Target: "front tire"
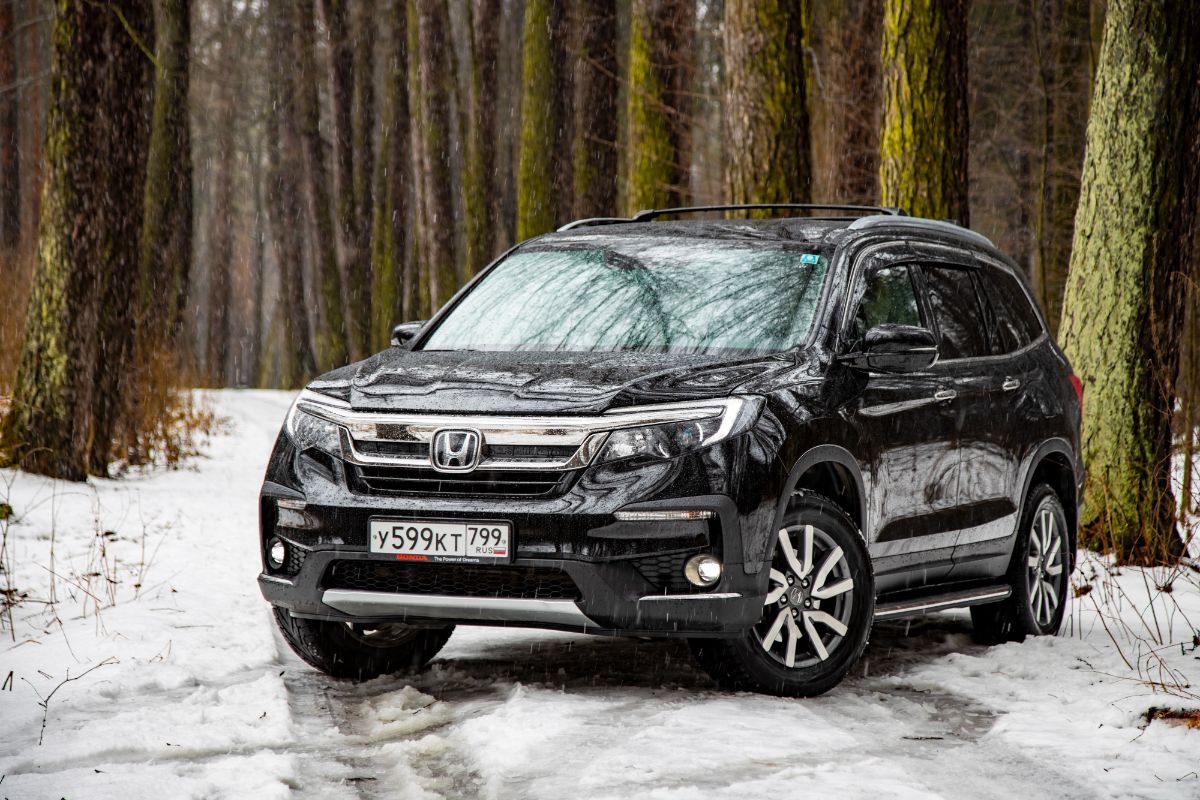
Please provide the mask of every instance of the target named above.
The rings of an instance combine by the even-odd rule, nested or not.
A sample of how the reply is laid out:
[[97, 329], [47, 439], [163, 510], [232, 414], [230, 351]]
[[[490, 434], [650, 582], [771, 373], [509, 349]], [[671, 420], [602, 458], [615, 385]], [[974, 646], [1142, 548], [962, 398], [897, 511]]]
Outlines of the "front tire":
[[862, 534], [844, 512], [825, 497], [807, 492], [799, 492], [777, 535], [762, 620], [735, 639], [693, 639], [688, 641], [699, 663], [725, 688], [754, 691], [783, 696], [809, 697], [821, 694], [836, 686], [860, 656], [867, 642], [874, 614], [874, 587], [870, 560]]
[[1023, 641], [1026, 636], [1054, 635], [1059, 631], [1064, 616], [1069, 585], [1069, 537], [1065, 512], [1057, 493], [1049, 485], [1039, 484], [1031, 490], [1023, 511], [1021, 523], [1007, 577], [1012, 590], [1010, 597], [1003, 601], [971, 608], [975, 639], [982, 644]]
[[363, 680], [421, 667], [434, 657], [448, 641], [454, 627], [424, 628], [397, 623], [365, 626], [346, 623], [305, 619], [292, 616], [286, 609], [274, 607], [274, 619], [285, 641], [302, 660], [330, 677]]

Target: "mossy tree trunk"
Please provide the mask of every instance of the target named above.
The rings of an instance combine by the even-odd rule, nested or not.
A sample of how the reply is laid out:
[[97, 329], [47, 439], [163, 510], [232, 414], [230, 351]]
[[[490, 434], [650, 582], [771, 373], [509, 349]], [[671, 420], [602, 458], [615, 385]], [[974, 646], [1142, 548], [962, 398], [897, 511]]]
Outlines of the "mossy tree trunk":
[[685, 202], [688, 196], [690, 155], [690, 108], [689, 95], [692, 73], [691, 55], [695, 21], [695, 4], [688, 0], [633, 0], [630, 17], [627, 181], [626, 206], [629, 211], [674, 206]]
[[880, 142], [880, 195], [882, 204], [901, 207], [911, 214], [931, 218], [951, 218], [966, 226], [969, 222], [967, 170], [968, 127], [966, 33], [966, 0], [885, 0], [881, 56], [883, 83], [883, 103]]
[[407, 71], [410, 123], [409, 127], [413, 209], [413, 234], [401, 285], [403, 316], [406, 322], [429, 318], [429, 303], [428, 271], [420, 263], [428, 246], [426, 240], [429, 228], [426, 219], [427, 206], [423, 182], [424, 168], [423, 164], [424, 138], [422, 107], [419, 19], [415, 3], [404, 0], [408, 51], [408, 67]]
[[160, 0], [156, 17], [156, 60], [153, 115], [147, 163], [140, 259], [139, 304], [139, 353], [158, 348], [174, 349], [182, 326], [182, 316], [188, 292], [192, 251], [192, 170], [187, 98], [189, 90], [190, 0]]
[[114, 424], [121, 407], [123, 383], [134, 340], [127, 313], [135, 305], [150, 115], [151, 61], [142, 48], [153, 45], [153, 16], [149, 1], [122, 3], [124, 22], [108, 7], [83, 0], [57, 0], [52, 41], [51, 93], [46, 136], [46, 180], [38, 242], [38, 258], [11, 412], [3, 419], [0, 442], [13, 460], [31, 471], [74, 480], [106, 472]]
[[1060, 338], [1086, 390], [1082, 453], [1088, 470], [1082, 524], [1088, 544], [1111, 547], [1121, 560], [1150, 560], [1164, 556], [1175, 545], [1170, 474], [1170, 420], [1174, 405], [1185, 276], [1195, 254], [1197, 204], [1200, 199], [1200, 82], [1200, 13], [1188, 0], [1112, 0], [1108, 5], [1103, 45], [1099, 56]]
[[1040, 146], [1042, 153], [1036, 201], [1032, 281], [1053, 332], [1057, 333], [1069, 263], [1075, 212], [1079, 197], [1079, 169], [1083, 159], [1090, 83], [1088, 66], [1090, 33], [1089, 0], [1045, 0], [1032, 20], [1036, 30], [1035, 41], [1038, 45], [1044, 106]]
[[574, 0], [571, 6], [571, 37], [570, 56], [573, 63], [573, 114], [572, 157], [573, 204], [570, 216], [576, 218], [611, 216], [617, 214], [617, 141], [619, 133], [618, 95], [619, 91], [617, 51], [617, 3], [613, 0]]
[[424, 207], [422, 217], [425, 230], [421, 263], [426, 275], [429, 303], [422, 312], [429, 313], [439, 308], [456, 290], [455, 226], [451, 182], [452, 93], [454, 89], [454, 77], [451, 67], [450, 24], [445, 0], [418, 0], [416, 4], [419, 45], [421, 172], [420, 177]]
[[521, 240], [553, 230], [570, 215], [571, 193], [571, 175], [567, 56], [567, 5], [559, 0], [530, 0], [525, 9], [523, 40], [523, 85], [517, 191], [517, 239]]
[[304, 160], [296, 123], [293, 84], [288, 75], [294, 21], [289, 10], [289, 0], [269, 0], [266, 12], [272, 47], [268, 80], [269, 102], [267, 109], [267, 178], [266, 201], [273, 247], [280, 274], [279, 335], [279, 382], [282, 389], [303, 386], [316, 372], [316, 361], [311, 342], [309, 315], [305, 297], [303, 232], [305, 227], [302, 180]]
[[329, 174], [320, 127], [320, 111], [313, 0], [294, 0], [293, 50], [294, 65], [289, 71], [293, 76], [297, 123], [305, 161], [306, 191], [311, 221], [315, 280], [318, 287], [319, 307], [316, 342], [319, 369], [328, 370], [346, 363], [348, 351], [341, 276], [336, 253], [336, 238], [335, 211], [330, 194]]
[[376, 162], [374, 195], [372, 273], [372, 343], [375, 350], [388, 346], [392, 326], [406, 320], [403, 296], [404, 269], [408, 246], [408, 189], [411, 179], [408, 90], [408, 47], [407, 16], [403, 0], [388, 0], [383, 20], [389, 35], [385, 60], [379, 157]]
[[803, 0], [725, 0], [725, 106], [727, 130], [727, 154], [725, 160], [726, 199], [732, 203], [769, 203], [808, 202], [811, 190], [811, 157], [809, 120], [806, 95]]

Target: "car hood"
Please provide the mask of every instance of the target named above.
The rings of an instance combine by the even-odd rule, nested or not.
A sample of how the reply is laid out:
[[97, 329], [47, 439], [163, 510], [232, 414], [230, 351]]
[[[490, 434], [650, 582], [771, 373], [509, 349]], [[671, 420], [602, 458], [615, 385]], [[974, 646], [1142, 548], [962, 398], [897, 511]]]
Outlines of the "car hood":
[[614, 352], [580, 353], [546, 352], [408, 351], [391, 348], [358, 364], [349, 380], [349, 398], [353, 408], [366, 410], [431, 411], [481, 413], [589, 414], [632, 405], [724, 397], [751, 383], [797, 366], [795, 352], [754, 359], [731, 360], [726, 356], [657, 354]]

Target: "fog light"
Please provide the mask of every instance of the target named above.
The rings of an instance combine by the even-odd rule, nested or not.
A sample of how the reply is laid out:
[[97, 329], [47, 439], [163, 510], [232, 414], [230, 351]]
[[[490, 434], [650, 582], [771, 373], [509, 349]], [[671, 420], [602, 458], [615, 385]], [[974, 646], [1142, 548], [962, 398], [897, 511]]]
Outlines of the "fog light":
[[709, 554], [695, 555], [687, 561], [684, 568], [684, 574], [688, 581], [696, 586], [706, 588], [715, 585], [720, 579], [723, 568], [719, 559]]
[[275, 569], [282, 568], [286, 560], [287, 554], [286, 544], [281, 540], [277, 538], [272, 538], [268, 543], [267, 557], [268, 565]]

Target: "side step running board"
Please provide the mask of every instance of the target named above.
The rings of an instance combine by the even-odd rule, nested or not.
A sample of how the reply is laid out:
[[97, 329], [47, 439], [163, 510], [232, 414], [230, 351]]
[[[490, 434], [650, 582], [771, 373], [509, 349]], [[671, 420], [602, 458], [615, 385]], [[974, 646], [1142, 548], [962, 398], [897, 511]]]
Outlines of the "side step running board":
[[965, 607], [1003, 600], [1011, 595], [1011, 588], [1007, 585], [991, 586], [919, 598], [881, 603], [875, 606], [875, 619], [887, 619], [914, 615], [957, 607]]

